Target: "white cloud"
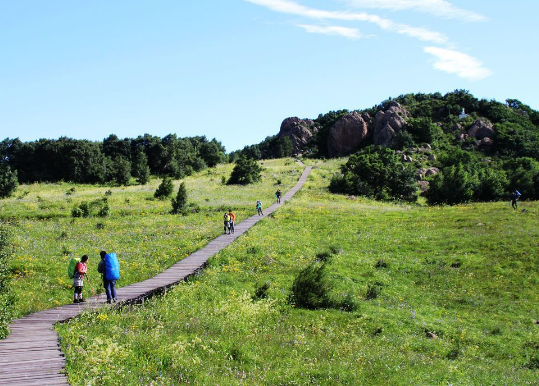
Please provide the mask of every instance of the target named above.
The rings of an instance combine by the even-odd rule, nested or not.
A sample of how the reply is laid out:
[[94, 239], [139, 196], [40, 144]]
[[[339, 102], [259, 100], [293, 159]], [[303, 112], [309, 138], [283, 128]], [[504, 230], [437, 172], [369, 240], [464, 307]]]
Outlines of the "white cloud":
[[473, 81], [483, 79], [492, 75], [494, 73], [487, 68], [477, 59], [466, 54], [457, 51], [436, 47], [425, 47], [424, 51], [435, 57], [434, 66], [438, 70], [458, 75], [460, 77], [468, 79]]
[[343, 27], [337, 26], [324, 26], [310, 25], [300, 24], [299, 27], [304, 28], [307, 32], [312, 33], [324, 34], [329, 35], [337, 35], [353, 39], [357, 39], [367, 37], [361, 33], [358, 29], [354, 28]]
[[394, 22], [388, 19], [366, 13], [332, 11], [320, 10], [304, 6], [289, 0], [245, 0], [245, 1], [262, 6], [277, 12], [302, 16], [307, 18], [324, 20], [328, 19], [346, 21], [358, 21], [367, 22], [375, 24], [384, 30], [410, 36], [421, 40], [434, 42], [440, 44], [447, 42], [447, 38], [443, 34], [422, 28], [413, 27], [408, 25]]
[[449, 2], [444, 0], [341, 0], [343, 1], [351, 6], [361, 8], [365, 8], [386, 9], [394, 11], [410, 10], [422, 12], [445, 18], [456, 18], [461, 20], [474, 22], [479, 21], [487, 21], [486, 17], [478, 13], [462, 9], [455, 6]]

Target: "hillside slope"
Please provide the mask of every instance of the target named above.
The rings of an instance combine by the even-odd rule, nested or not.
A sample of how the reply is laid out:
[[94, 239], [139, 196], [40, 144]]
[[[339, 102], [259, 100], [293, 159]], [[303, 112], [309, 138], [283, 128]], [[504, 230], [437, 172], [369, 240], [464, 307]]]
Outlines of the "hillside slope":
[[[507, 202], [447, 207], [429, 207], [394, 205], [327, 194], [326, 186], [339, 163], [313, 161], [315, 168], [304, 189], [288, 204], [213, 259], [202, 275], [140, 308], [118, 311], [104, 310], [97, 315], [89, 314], [58, 328], [68, 357], [70, 384], [112, 385], [117, 383], [166, 385], [178, 383], [234, 385], [307, 385], [484, 385], [488, 384], [535, 385], [539, 368], [539, 297], [536, 288], [539, 283], [539, 257], [536, 252], [538, 205], [534, 202], [522, 203], [519, 211], [512, 210]], [[299, 272], [315, 260], [328, 259], [326, 269], [332, 284], [331, 297], [348, 301], [348, 310], [330, 307], [316, 310], [302, 309], [289, 302], [290, 289]], [[269, 296], [256, 300], [255, 289]]]

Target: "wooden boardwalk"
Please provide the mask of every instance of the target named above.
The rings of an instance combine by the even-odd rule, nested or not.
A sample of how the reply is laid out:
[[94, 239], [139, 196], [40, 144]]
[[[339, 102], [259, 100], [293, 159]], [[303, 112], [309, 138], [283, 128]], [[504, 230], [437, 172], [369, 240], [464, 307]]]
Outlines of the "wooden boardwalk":
[[[98, 295], [91, 298], [85, 303], [71, 304], [35, 313], [14, 321], [10, 325], [11, 334], [5, 339], [0, 341], [0, 386], [9, 385], [68, 385], [67, 376], [63, 373], [65, 366], [65, 358], [60, 348], [58, 337], [54, 329], [54, 323], [63, 322], [78, 315], [85, 310], [97, 309], [104, 306], [106, 300], [104, 295]], [[168, 288], [184, 280], [203, 268], [208, 259], [227, 246], [262, 219], [276, 210], [287, 201], [302, 187], [311, 171], [311, 167], [306, 167], [296, 185], [281, 198], [281, 204], [274, 204], [264, 210], [264, 216], [255, 215], [236, 225], [234, 234], [228, 235], [223, 234], [212, 241], [200, 250], [192, 254], [156, 276], [147, 280], [117, 289], [119, 305], [142, 302], [155, 294], [164, 292]]]

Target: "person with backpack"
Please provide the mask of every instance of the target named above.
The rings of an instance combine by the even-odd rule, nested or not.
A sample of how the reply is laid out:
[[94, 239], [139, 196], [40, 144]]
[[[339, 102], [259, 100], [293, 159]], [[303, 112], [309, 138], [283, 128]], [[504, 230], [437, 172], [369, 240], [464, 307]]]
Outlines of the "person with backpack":
[[231, 209], [229, 209], [229, 213], [228, 213], [230, 218], [229, 225], [229, 233], [230, 233], [234, 234], [235, 232], [234, 228], [236, 217], [234, 213], [233, 213]]
[[278, 203], [282, 202], [281, 201], [281, 193], [280, 189], [278, 189], [275, 194], [277, 202]]
[[517, 202], [521, 195], [519, 191], [518, 190], [514, 190], [511, 194], [510, 196], [512, 208], [516, 210], [518, 205]]
[[224, 225], [224, 234], [230, 234], [230, 216], [228, 212], [225, 212], [224, 217], [223, 215]]
[[260, 200], [257, 200], [256, 203], [256, 209], [259, 216], [262, 215], [263, 215], [262, 208], [262, 204]]
[[[107, 278], [107, 265], [106, 260], [107, 254], [104, 250], [100, 252], [101, 260], [99, 263], [97, 268], [98, 272], [102, 274], [103, 283], [105, 290], [107, 298], [107, 303], [110, 304], [117, 301], [117, 297], [115, 287], [116, 278]], [[117, 270], [119, 274], [119, 265], [117, 260], [110, 263], [118, 266]], [[111, 256], [108, 257], [111, 258]]]
[[81, 259], [77, 264], [74, 271], [73, 278], [74, 294], [74, 298], [73, 303], [79, 303], [84, 302], [83, 295], [82, 291], [84, 283], [84, 277], [87, 272], [87, 266], [88, 256], [84, 254]]

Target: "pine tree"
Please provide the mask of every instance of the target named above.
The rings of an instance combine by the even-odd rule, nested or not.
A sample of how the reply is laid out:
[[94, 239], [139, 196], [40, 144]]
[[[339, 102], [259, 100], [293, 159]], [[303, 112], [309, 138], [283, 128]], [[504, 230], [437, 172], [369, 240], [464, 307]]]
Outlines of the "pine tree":
[[183, 212], [187, 205], [187, 192], [184, 181], [180, 185], [176, 198], [172, 198], [171, 203], [172, 201], [172, 209], [171, 213], [173, 214], [177, 214], [178, 213]]
[[173, 183], [170, 177], [166, 176], [165, 176], [155, 192], [154, 197], [158, 199], [164, 199], [171, 196], [173, 189]]

